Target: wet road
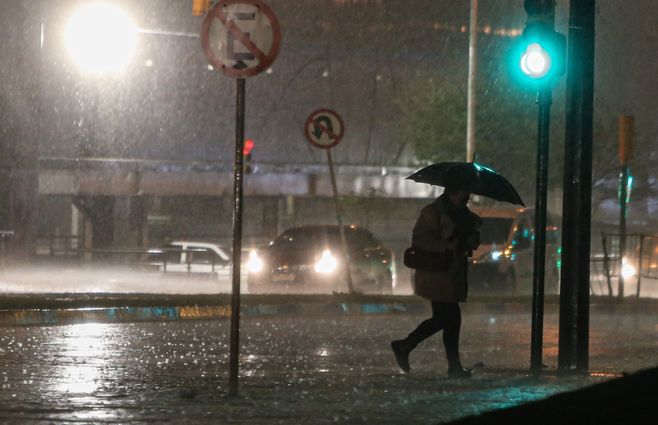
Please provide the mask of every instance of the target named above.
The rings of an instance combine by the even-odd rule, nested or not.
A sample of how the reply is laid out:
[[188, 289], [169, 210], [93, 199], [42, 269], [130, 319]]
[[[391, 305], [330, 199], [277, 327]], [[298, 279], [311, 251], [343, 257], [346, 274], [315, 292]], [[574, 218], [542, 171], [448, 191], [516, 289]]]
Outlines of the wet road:
[[[229, 321], [221, 320], [104, 324], [93, 323], [50, 327], [0, 327], [1, 386], [0, 423], [130, 423], [365, 424], [435, 423], [543, 397], [554, 393], [598, 382], [622, 371], [632, 371], [658, 365], [657, 314], [596, 314], [591, 321], [591, 370], [598, 376], [559, 377], [549, 373], [537, 380], [526, 375], [529, 359], [530, 315], [472, 312], [465, 305], [462, 338], [463, 363], [478, 366], [473, 380], [459, 381], [445, 379], [446, 364], [438, 335], [422, 344], [411, 356], [412, 373], [404, 376], [396, 368], [388, 344], [390, 340], [406, 335], [424, 315], [405, 314], [395, 315], [252, 317], [242, 320], [240, 397], [227, 397]], [[546, 318], [545, 362], [553, 369], [556, 363], [557, 316], [551, 312]]]
[[[164, 272], [141, 269], [135, 266], [119, 265], [40, 263], [41, 264], [17, 265], [0, 267], [0, 294], [25, 293], [48, 293], [54, 290], [59, 293], [140, 293], [163, 294], [200, 294], [231, 293], [232, 283], [228, 276], [212, 277], [204, 273]], [[272, 288], [277, 292], [306, 293], [331, 293], [335, 291], [341, 292], [347, 290], [344, 286], [329, 284], [312, 287]], [[399, 265], [395, 287], [392, 292], [397, 295], [408, 295], [413, 293], [409, 270]], [[658, 298], [658, 280], [644, 278], [641, 287], [641, 297], [646, 298]], [[608, 295], [607, 284], [601, 275], [592, 273], [592, 295]], [[472, 281], [469, 289], [471, 295], [484, 296], [497, 296], [508, 293], [480, 287]], [[532, 291], [532, 282], [529, 278], [520, 282], [515, 295], [531, 296]], [[636, 297], [638, 281], [631, 279], [626, 281], [624, 293], [629, 297]], [[243, 293], [251, 292], [248, 284], [247, 269], [241, 271]], [[553, 294], [557, 283], [546, 280], [547, 294]], [[367, 293], [380, 292], [374, 288], [359, 288]], [[613, 294], [617, 293], [617, 282], [613, 279]]]

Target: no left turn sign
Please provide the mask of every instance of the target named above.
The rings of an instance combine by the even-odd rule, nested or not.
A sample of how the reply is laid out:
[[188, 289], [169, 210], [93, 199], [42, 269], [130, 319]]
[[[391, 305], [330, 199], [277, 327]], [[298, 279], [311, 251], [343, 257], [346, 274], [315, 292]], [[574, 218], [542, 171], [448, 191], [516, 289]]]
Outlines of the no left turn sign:
[[318, 109], [310, 114], [305, 123], [304, 128], [304, 133], [308, 141], [316, 147], [323, 149], [329, 149], [337, 145], [341, 140], [344, 134], [345, 127], [342, 119], [339, 114], [332, 110], [328, 109]]
[[281, 41], [281, 29], [277, 18], [272, 9], [261, 0], [220, 0], [207, 14], [203, 22], [201, 34], [202, 47], [208, 61], [215, 69], [219, 69], [228, 76], [241, 78], [255, 75], [267, 69], [272, 63], [279, 52]]

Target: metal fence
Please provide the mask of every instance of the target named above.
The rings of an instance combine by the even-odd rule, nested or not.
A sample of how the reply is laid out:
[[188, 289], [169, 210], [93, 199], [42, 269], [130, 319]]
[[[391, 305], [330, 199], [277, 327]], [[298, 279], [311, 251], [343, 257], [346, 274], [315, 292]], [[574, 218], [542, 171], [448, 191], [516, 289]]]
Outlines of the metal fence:
[[658, 279], [658, 235], [634, 234], [627, 234], [625, 238], [625, 252], [624, 259], [621, 258], [620, 249], [621, 236], [619, 234], [601, 233], [601, 253], [592, 256], [590, 271], [592, 293], [613, 296], [615, 285], [617, 288], [617, 294], [619, 294], [620, 277], [623, 277], [624, 284], [635, 284], [635, 296], [640, 297], [643, 284], [655, 284]]

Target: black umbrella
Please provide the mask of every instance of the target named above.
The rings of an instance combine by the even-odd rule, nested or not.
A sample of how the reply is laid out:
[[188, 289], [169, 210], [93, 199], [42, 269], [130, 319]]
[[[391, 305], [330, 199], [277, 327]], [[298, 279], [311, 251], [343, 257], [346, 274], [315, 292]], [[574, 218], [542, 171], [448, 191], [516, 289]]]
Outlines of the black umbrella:
[[417, 182], [463, 190], [473, 194], [484, 196], [495, 200], [508, 202], [519, 205], [525, 206], [522, 200], [513, 185], [503, 176], [490, 168], [474, 162], [440, 162], [425, 167], [406, 178]]

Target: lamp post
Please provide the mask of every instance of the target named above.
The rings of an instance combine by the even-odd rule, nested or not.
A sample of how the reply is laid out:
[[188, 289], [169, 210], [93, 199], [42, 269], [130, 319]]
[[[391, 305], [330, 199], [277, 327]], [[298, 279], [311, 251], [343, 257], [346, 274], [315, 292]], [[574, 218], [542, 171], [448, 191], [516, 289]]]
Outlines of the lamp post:
[[[111, 77], [120, 77], [132, 59], [137, 49], [137, 27], [126, 11], [111, 3], [101, 1], [85, 3], [71, 14], [63, 31], [63, 41], [67, 52], [78, 68], [83, 78], [81, 84], [87, 86], [89, 93], [88, 102], [82, 102], [85, 90], [79, 90], [80, 104], [89, 103], [86, 108], [82, 107], [79, 144], [76, 148], [75, 158], [99, 156], [99, 151], [98, 135], [100, 112], [99, 104], [101, 99], [99, 80]], [[84, 248], [90, 248], [95, 245], [111, 244], [114, 229], [102, 227], [94, 228], [94, 221], [98, 214], [94, 212], [85, 216], [85, 228]], [[95, 201], [88, 206], [92, 211], [100, 211]]]

